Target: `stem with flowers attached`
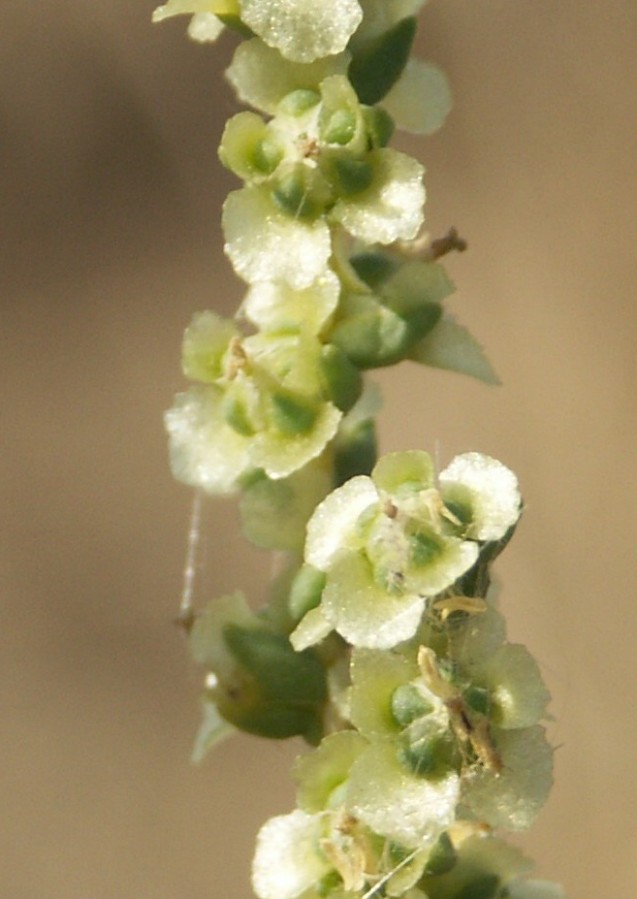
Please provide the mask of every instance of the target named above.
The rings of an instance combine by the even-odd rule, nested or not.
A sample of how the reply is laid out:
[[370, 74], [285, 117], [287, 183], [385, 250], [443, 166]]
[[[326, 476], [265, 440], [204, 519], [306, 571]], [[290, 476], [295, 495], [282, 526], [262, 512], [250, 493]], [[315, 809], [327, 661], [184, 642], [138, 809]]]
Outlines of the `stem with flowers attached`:
[[491, 565], [513, 535], [523, 507], [516, 477], [504, 464], [479, 452], [464, 452], [438, 473], [429, 454], [419, 449], [378, 456], [375, 428], [380, 399], [365, 373], [406, 360], [454, 371], [491, 383], [498, 382], [480, 347], [442, 305], [454, 287], [439, 259], [467, 247], [454, 228], [437, 240], [423, 232], [424, 169], [415, 159], [389, 146], [395, 127], [428, 135], [442, 124], [451, 104], [447, 82], [437, 67], [411, 57], [419, 0], [169, 0], [154, 13], [154, 20], [190, 13], [189, 34], [198, 41], [214, 40], [225, 27], [240, 38], [226, 74], [241, 101], [249, 107], [226, 122], [219, 158], [243, 183], [223, 204], [225, 251], [248, 291], [232, 320], [210, 311], [197, 313], [183, 336], [183, 371], [192, 384], [166, 414], [173, 474], [201, 494], [238, 495], [245, 536], [258, 547], [284, 554], [286, 563], [265, 606], [254, 612], [239, 591], [192, 610], [189, 592], [180, 612], [193, 658], [205, 669], [204, 719], [194, 747], [197, 761], [220, 739], [240, 730], [276, 740], [301, 735], [313, 748], [294, 764], [298, 808], [267, 821], [259, 833], [253, 868], [253, 886], [259, 899], [368, 899], [374, 895], [412, 899], [559, 899], [564, 895], [557, 885], [528, 878], [530, 863], [498, 834], [530, 826], [551, 788], [553, 754], [542, 725], [549, 697], [536, 663], [524, 646], [510, 643], [491, 585]]

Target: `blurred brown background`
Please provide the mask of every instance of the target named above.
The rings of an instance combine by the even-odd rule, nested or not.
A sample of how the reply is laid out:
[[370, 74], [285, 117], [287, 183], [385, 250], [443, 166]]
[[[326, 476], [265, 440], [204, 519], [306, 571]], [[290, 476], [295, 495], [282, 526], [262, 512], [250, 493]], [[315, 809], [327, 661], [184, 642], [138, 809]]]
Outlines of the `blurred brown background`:
[[[203, 49], [186, 41], [183, 22], [150, 27], [151, 4], [120, 0], [88, 5], [77, 0], [4, 0], [0, 36], [2, 367], [2, 703], [0, 883], [1, 899], [192, 899], [250, 896], [248, 873], [254, 835], [262, 820], [293, 805], [287, 768], [298, 747], [241, 738], [225, 744], [201, 769], [187, 760], [198, 717], [197, 682], [172, 621], [179, 593], [191, 497], [168, 474], [161, 414], [181, 385], [178, 358], [181, 331], [197, 308], [233, 310], [242, 295], [215, 230], [222, 199], [233, 183], [215, 160], [220, 129], [234, 102], [219, 78], [233, 43]], [[527, 642], [539, 659], [554, 696], [557, 783], [550, 803], [523, 844], [547, 877], [563, 881], [572, 899], [635, 896], [637, 824], [634, 547], [636, 533], [635, 392], [637, 196], [637, 6], [633, 0], [585, 3], [580, 0], [440, 0], [423, 10], [421, 52], [444, 66], [453, 83], [457, 106], [443, 133], [417, 146], [428, 168], [429, 223], [435, 233], [455, 223], [470, 242], [470, 252], [450, 262], [459, 289], [450, 305], [486, 345], [505, 385], [497, 390], [406, 365], [380, 378], [385, 387], [384, 448], [430, 447], [444, 464], [457, 451], [476, 449], [498, 456], [520, 474], [528, 506], [524, 522], [500, 566], [512, 639]], [[242, 585], [257, 599], [270, 561], [243, 548], [232, 503], [210, 502], [206, 508], [199, 598]]]

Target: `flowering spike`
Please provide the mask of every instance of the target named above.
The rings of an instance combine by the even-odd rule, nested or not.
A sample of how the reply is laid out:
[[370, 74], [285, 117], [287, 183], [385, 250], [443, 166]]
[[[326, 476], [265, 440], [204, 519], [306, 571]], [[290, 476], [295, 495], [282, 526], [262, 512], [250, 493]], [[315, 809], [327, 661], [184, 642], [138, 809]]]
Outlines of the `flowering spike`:
[[252, 882], [259, 899], [564, 899], [558, 886], [529, 878], [529, 862], [492, 831], [521, 830], [530, 826], [551, 789], [553, 752], [543, 726], [549, 695], [534, 659], [523, 646], [510, 643], [491, 588], [492, 565], [516, 529], [523, 505], [516, 476], [504, 464], [477, 451], [460, 454], [439, 472], [423, 449], [377, 455], [378, 392], [366, 380], [366, 370], [409, 360], [498, 383], [480, 346], [443, 306], [455, 287], [439, 259], [467, 246], [454, 228], [437, 240], [424, 232], [424, 166], [389, 145], [396, 128], [429, 135], [442, 124], [451, 107], [447, 79], [433, 64], [410, 58], [421, 0], [168, 0], [152, 15], [155, 21], [188, 13], [192, 38], [210, 42], [227, 26], [240, 38], [226, 76], [246, 108], [228, 120], [218, 157], [239, 182], [222, 207], [225, 252], [247, 291], [233, 320], [208, 311], [197, 314], [183, 336], [182, 367], [191, 385], [165, 414], [174, 476], [210, 494], [238, 493], [244, 533], [257, 546], [284, 554], [268, 603], [254, 613], [240, 592], [214, 600], [188, 618], [190, 652], [204, 672], [203, 719], [192, 756], [199, 761], [217, 741], [239, 730], [274, 739], [300, 735], [314, 748], [294, 764], [298, 809], [268, 820], [258, 835]]

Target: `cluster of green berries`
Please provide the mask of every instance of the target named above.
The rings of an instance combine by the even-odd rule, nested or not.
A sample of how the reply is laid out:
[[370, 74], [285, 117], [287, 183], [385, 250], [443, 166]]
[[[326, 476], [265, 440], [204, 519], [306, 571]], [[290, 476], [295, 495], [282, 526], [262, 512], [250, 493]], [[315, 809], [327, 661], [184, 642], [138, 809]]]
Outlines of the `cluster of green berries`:
[[252, 107], [228, 120], [219, 149], [220, 160], [244, 183], [225, 200], [223, 215], [226, 254], [248, 289], [236, 317], [228, 320], [210, 311], [197, 314], [184, 334], [183, 372], [193, 383], [165, 414], [175, 477], [211, 495], [238, 494], [245, 534], [260, 547], [283, 552], [285, 562], [264, 608], [254, 613], [240, 592], [216, 599], [188, 621], [191, 654], [205, 669], [204, 718], [195, 747], [195, 758], [236, 729], [277, 740], [300, 734], [314, 748], [296, 763], [297, 810], [266, 822], [258, 837], [253, 884], [259, 899], [367, 899], [373, 895], [422, 899], [561, 899], [559, 887], [528, 878], [528, 862], [493, 832], [528, 828], [549, 792], [553, 757], [542, 724], [549, 696], [534, 660], [524, 647], [509, 643], [491, 588], [491, 564], [514, 532], [522, 509], [517, 479], [502, 463], [479, 453], [460, 454], [439, 474], [423, 451], [396, 452], [377, 459], [374, 421], [380, 403], [364, 372], [406, 360], [456, 370], [492, 383], [496, 378], [474, 340], [442, 307], [454, 287], [423, 234], [424, 167], [387, 145], [396, 127], [429, 134], [443, 122], [450, 104], [447, 82], [434, 66], [409, 58], [420, 0], [169, 0], [153, 18], [190, 13], [190, 36], [213, 41], [225, 27], [241, 36], [226, 76], [241, 100]]

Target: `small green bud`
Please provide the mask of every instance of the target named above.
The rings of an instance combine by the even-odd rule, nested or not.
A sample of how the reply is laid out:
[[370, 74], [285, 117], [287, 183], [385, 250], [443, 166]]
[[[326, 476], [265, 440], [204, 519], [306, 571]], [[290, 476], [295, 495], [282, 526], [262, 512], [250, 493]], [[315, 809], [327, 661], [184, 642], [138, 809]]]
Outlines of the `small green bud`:
[[251, 733], [275, 739], [281, 739], [302, 734], [309, 742], [318, 743], [322, 734], [322, 713], [327, 694], [325, 670], [312, 650], [296, 653], [286, 636], [264, 630], [231, 624], [223, 628], [223, 640], [239, 667], [230, 684], [222, 684], [214, 690], [214, 697], [224, 718], [239, 728]]
[[330, 341], [340, 347], [357, 367], [364, 369], [389, 365], [403, 358], [410, 345], [407, 327], [403, 319], [382, 305], [372, 294], [357, 294], [347, 297], [343, 305], [343, 317], [336, 325], [330, 335]]
[[313, 405], [291, 394], [280, 391], [272, 394], [270, 402], [270, 415], [273, 425], [282, 433], [291, 436], [308, 433], [312, 428], [317, 418], [317, 411]]
[[445, 506], [448, 510], [452, 518], [457, 520], [461, 524], [455, 526], [454, 530], [459, 530], [464, 531], [471, 523], [473, 518], [471, 497], [469, 491], [456, 484], [452, 489], [448, 489], [444, 497]]
[[332, 344], [325, 344], [321, 352], [321, 367], [326, 383], [328, 398], [342, 411], [346, 412], [351, 408], [361, 395], [363, 383], [361, 374], [348, 357], [340, 348]]
[[265, 175], [268, 175], [275, 171], [283, 157], [283, 149], [271, 137], [266, 135], [262, 140], [258, 141], [254, 147], [252, 158], [254, 168]]
[[245, 181], [261, 180], [274, 171], [283, 157], [283, 150], [267, 125], [258, 114], [246, 111], [233, 116], [226, 124], [219, 149], [219, 158], [224, 165]]
[[438, 876], [446, 873], [454, 867], [457, 861], [457, 853], [450, 838], [446, 832], [443, 832], [434, 846], [430, 854], [423, 872], [424, 876]]
[[412, 723], [415, 720], [433, 711], [433, 707], [413, 684], [404, 684], [396, 689], [392, 694], [391, 703], [392, 714], [395, 720], [400, 726], [405, 727]]
[[321, 119], [319, 127], [319, 134], [322, 141], [329, 144], [337, 144], [343, 146], [351, 142], [356, 133], [357, 127], [357, 118], [353, 111], [347, 108], [340, 108], [332, 111], [326, 116]]
[[432, 531], [419, 530], [410, 534], [410, 561], [416, 568], [428, 566], [443, 553], [445, 545], [445, 540]]
[[372, 149], [381, 148], [387, 146], [392, 136], [395, 129], [394, 122], [390, 115], [381, 107], [375, 106], [368, 106], [363, 108], [363, 114], [365, 126], [370, 144]]
[[351, 258], [350, 262], [359, 277], [372, 289], [376, 289], [397, 270], [398, 264], [387, 254], [380, 252], [366, 252], [357, 255]]
[[414, 775], [432, 780], [437, 780], [447, 776], [452, 769], [457, 769], [459, 762], [457, 746], [448, 734], [432, 738], [419, 740], [412, 743], [405, 743], [399, 751], [399, 762]]
[[483, 688], [477, 687], [472, 685], [463, 692], [463, 698], [469, 708], [482, 715], [488, 716], [490, 712], [491, 704], [489, 691]]
[[272, 194], [275, 201], [283, 211], [294, 218], [307, 220], [317, 218], [324, 210], [330, 195], [329, 189], [322, 176], [318, 171], [302, 163], [296, 163], [276, 178]]
[[222, 405], [222, 413], [224, 418], [228, 425], [234, 429], [237, 433], [247, 437], [251, 436], [255, 433], [255, 429], [252, 423], [245, 397], [240, 389], [233, 389], [231, 386], [226, 392], [223, 398]]
[[314, 90], [306, 89], [297, 89], [284, 96], [277, 106], [278, 112], [296, 117], [301, 115], [311, 108], [317, 105], [320, 100], [320, 94]]
[[372, 166], [364, 160], [353, 158], [348, 155], [338, 155], [330, 161], [329, 174], [335, 185], [335, 190], [338, 195], [348, 197], [361, 193], [371, 185], [374, 175]]

